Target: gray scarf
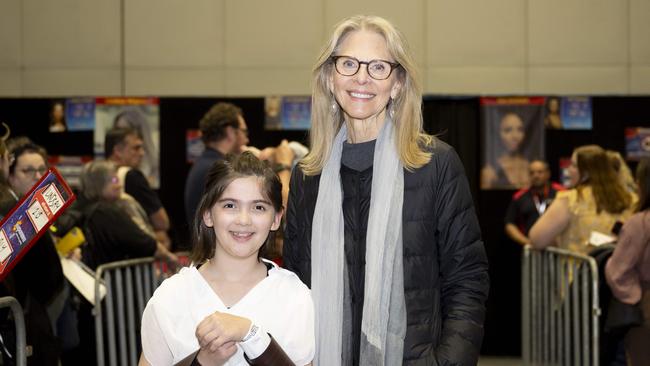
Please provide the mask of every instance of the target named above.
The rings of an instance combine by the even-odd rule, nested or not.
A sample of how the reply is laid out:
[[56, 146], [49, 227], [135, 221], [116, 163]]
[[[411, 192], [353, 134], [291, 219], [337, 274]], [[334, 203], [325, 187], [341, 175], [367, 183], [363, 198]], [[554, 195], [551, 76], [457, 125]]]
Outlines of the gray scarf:
[[[404, 294], [402, 243], [402, 214], [404, 183], [403, 168], [396, 150], [394, 126], [392, 121], [388, 116], [376, 143], [373, 164], [373, 175], [370, 207], [366, 237], [366, 263], [363, 314], [361, 329], [360, 366], [401, 365], [403, 356], [403, 343], [406, 331], [406, 314]], [[344, 304], [344, 222], [342, 208], [342, 191], [340, 175], [340, 167], [343, 142], [347, 139], [347, 129], [344, 124], [335, 138], [331, 154], [322, 171], [313, 221], [311, 246], [312, 260], [312, 293], [315, 305], [316, 353], [313, 363], [318, 366], [330, 366], [341, 365], [343, 359], [348, 360], [350, 355], [342, 355], [342, 344], [350, 342], [343, 333], [343, 308], [350, 304]]]

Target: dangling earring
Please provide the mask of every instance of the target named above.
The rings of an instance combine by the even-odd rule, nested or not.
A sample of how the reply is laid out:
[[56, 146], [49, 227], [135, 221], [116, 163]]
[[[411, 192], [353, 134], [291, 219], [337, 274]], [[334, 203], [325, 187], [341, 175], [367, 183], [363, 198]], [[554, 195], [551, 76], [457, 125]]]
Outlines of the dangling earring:
[[331, 110], [333, 115], [335, 115], [336, 114], [338, 110], [338, 106], [336, 101], [334, 100], [332, 103], [331, 108], [332, 108]]

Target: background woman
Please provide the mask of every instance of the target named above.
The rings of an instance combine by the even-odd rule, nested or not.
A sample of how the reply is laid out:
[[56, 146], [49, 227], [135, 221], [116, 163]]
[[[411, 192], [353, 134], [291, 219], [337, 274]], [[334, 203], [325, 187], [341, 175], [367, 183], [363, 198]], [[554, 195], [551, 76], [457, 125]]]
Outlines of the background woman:
[[488, 291], [487, 262], [463, 167], [453, 148], [422, 132], [420, 79], [404, 36], [386, 19], [370, 16], [355, 16], [341, 21], [324, 47], [313, 71], [311, 149], [291, 178], [283, 262], [312, 288], [316, 311], [317, 365], [342, 365], [457, 364], [476, 364], [483, 333], [484, 302]]
[[[46, 232], [29, 250], [11, 272], [9, 277], [3, 281], [4, 286], [10, 289], [10, 293], [19, 300], [25, 314], [26, 341], [32, 348], [32, 355], [28, 359], [28, 365], [58, 365], [61, 351], [61, 341], [56, 335], [56, 322], [63, 308], [67, 294], [65, 290], [65, 282], [60, 261], [50, 234]], [[1, 213], [3, 217], [34, 186], [47, 170], [46, 151], [23, 136], [6, 141], [8, 154], [4, 155], [9, 163], [8, 172], [8, 187], [3, 188]]]
[[192, 260], [198, 267], [183, 268], [179, 273], [164, 281], [147, 305], [142, 318], [142, 333], [143, 354], [140, 365], [172, 365], [189, 357], [194, 358], [202, 365], [248, 365], [243, 353], [257, 365], [287, 365], [277, 361], [270, 363], [263, 361], [275, 354], [284, 358], [286, 362], [304, 365], [311, 363], [314, 351], [313, 305], [308, 288], [292, 273], [259, 256], [260, 250], [267, 240], [270, 231], [278, 229], [283, 212], [280, 180], [271, 168], [248, 152], [216, 162], [208, 174], [205, 189], [193, 224], [194, 242]]
[[558, 193], [554, 201], [544, 214], [533, 226], [530, 231], [530, 237], [532, 246], [539, 249], [553, 245], [557, 237], [557, 246], [566, 249], [579, 253], [587, 254], [592, 247], [588, 245], [591, 233], [596, 231], [610, 236], [615, 221], [623, 221], [632, 214], [632, 206], [637, 196], [629, 192], [621, 183], [604, 149], [596, 145], [586, 145], [575, 149], [571, 159], [571, 164], [569, 168], [570, 183], [573, 189]]
[[527, 186], [529, 182], [528, 166], [529, 162], [528, 158], [524, 156], [521, 150], [525, 137], [525, 125], [521, 117], [517, 113], [509, 112], [502, 116], [499, 125], [499, 138], [501, 151], [496, 159], [495, 163], [489, 163], [484, 166], [481, 172], [481, 189], [500, 188], [519, 188]]
[[623, 303], [640, 305], [645, 320], [643, 325], [629, 330], [625, 339], [625, 349], [628, 356], [628, 364], [633, 366], [650, 364], [650, 349], [647, 344], [650, 339], [650, 158], [645, 158], [638, 164], [636, 176], [639, 190], [639, 199], [636, 209], [637, 213], [628, 219], [622, 227], [617, 245], [612, 256], [607, 263], [605, 271], [607, 281], [615, 297]]

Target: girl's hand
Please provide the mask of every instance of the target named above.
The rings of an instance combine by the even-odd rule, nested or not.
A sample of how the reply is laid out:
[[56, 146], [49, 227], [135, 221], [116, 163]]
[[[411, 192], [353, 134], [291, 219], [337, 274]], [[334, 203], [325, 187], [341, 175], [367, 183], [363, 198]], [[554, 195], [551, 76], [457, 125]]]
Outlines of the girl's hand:
[[198, 361], [202, 365], [212, 365], [219, 366], [223, 365], [236, 353], [237, 349], [236, 342], [227, 342], [219, 347], [218, 346], [214, 352], [208, 349], [201, 348], [197, 356]]
[[226, 350], [229, 351], [231, 347], [226, 346], [231, 343], [236, 350], [236, 342], [240, 342], [247, 333], [252, 323], [249, 319], [226, 313], [218, 312], [214, 312], [199, 323], [195, 333], [202, 351], [204, 350], [213, 353]]

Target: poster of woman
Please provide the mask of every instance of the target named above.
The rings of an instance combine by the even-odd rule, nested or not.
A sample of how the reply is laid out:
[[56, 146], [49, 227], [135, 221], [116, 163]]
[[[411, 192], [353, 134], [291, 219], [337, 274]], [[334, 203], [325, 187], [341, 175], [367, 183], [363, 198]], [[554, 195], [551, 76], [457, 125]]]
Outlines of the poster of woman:
[[518, 98], [481, 98], [481, 113], [483, 152], [482, 157], [481, 182], [481, 189], [518, 189], [527, 186], [529, 182], [528, 166], [531, 159], [544, 159], [544, 98], [516, 97]]

